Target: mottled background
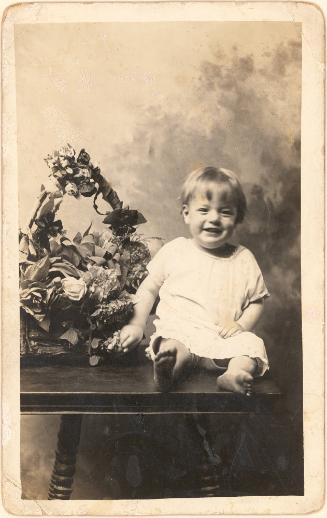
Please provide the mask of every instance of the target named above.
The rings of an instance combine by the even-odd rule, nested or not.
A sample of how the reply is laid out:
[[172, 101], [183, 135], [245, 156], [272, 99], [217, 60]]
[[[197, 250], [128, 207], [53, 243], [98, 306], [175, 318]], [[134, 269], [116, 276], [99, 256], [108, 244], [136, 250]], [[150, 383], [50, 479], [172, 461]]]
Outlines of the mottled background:
[[[49, 152], [69, 142], [77, 151], [84, 146], [126, 203], [144, 213], [148, 222], [139, 229], [147, 236], [160, 236], [168, 240], [187, 233], [179, 212], [178, 196], [181, 184], [186, 174], [196, 167], [209, 164], [230, 168], [238, 173], [247, 193], [249, 214], [238, 232], [239, 241], [254, 252], [262, 269], [271, 294], [258, 330], [265, 340], [271, 364], [271, 371], [286, 395], [289, 421], [282, 431], [273, 422], [268, 428], [271, 437], [270, 452], [279, 476], [287, 484], [280, 491], [288, 494], [302, 492], [302, 381], [300, 275], [300, 141], [301, 89], [301, 25], [283, 22], [177, 22], [173, 23], [111, 23], [18, 25], [15, 29], [20, 224], [26, 226], [41, 184], [47, 184], [48, 169], [43, 159]], [[27, 498], [45, 498], [58, 423], [58, 418], [22, 417], [22, 479], [24, 494]], [[99, 445], [109, 427], [116, 426], [117, 434], [124, 428], [137, 428], [137, 424], [125, 420], [109, 425], [105, 418], [85, 418], [74, 498], [109, 498], [108, 488], [102, 481], [112, 479], [101, 451], [98, 458], [90, 443]], [[101, 217], [95, 214], [88, 199], [78, 200], [70, 198], [64, 201], [60, 214], [70, 235], [86, 228], [92, 219], [95, 228], [101, 226]], [[137, 449], [124, 462], [119, 458], [121, 472], [116, 479], [126, 478], [127, 489], [144, 485], [144, 472], [151, 472], [151, 466], [143, 469]], [[181, 427], [183, 440], [187, 445], [185, 423], [173, 424]], [[104, 475], [96, 485], [92, 483], [95, 471]], [[273, 442], [278, 435], [279, 455]], [[118, 487], [115, 495], [123, 494]]]

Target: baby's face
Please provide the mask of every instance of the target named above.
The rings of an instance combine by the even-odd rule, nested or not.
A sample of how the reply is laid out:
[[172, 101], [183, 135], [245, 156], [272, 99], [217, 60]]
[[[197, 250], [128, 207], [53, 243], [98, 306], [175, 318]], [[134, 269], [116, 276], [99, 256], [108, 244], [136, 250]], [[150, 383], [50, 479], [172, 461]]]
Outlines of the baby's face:
[[199, 192], [195, 193], [189, 204], [183, 206], [183, 214], [185, 223], [189, 226], [190, 232], [195, 242], [202, 248], [210, 250], [214, 250], [220, 248], [228, 242], [233, 234], [236, 226], [237, 210], [232, 198], [231, 193], [217, 186], [215, 190], [211, 191], [209, 198], [203, 193]]

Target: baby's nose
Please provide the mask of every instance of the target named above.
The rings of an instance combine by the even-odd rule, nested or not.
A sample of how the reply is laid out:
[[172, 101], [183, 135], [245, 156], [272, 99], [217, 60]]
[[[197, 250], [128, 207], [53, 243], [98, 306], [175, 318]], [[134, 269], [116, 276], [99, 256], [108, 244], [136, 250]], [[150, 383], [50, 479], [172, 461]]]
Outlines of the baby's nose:
[[214, 210], [213, 210], [209, 212], [209, 216], [210, 222], [217, 223], [221, 222], [220, 221], [220, 216], [218, 212]]

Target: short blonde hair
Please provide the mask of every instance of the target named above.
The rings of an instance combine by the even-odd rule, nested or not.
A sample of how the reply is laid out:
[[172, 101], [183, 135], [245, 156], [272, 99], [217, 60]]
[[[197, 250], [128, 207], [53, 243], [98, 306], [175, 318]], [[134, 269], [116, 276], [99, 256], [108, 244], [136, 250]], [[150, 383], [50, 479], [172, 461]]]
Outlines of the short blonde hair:
[[233, 198], [237, 211], [236, 223], [240, 223], [243, 221], [246, 211], [247, 205], [245, 196], [240, 182], [237, 176], [234, 172], [227, 169], [209, 166], [196, 169], [189, 174], [183, 184], [181, 195], [181, 201], [182, 205], [187, 205], [191, 200], [196, 192], [201, 191], [209, 200], [213, 192], [209, 188], [208, 184], [217, 184], [225, 186], [229, 188]]

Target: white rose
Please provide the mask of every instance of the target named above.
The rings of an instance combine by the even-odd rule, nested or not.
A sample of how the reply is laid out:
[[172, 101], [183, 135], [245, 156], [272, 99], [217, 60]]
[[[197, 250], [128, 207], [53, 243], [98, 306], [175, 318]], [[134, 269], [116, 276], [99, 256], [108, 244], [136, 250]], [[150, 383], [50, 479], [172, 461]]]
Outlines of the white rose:
[[67, 277], [62, 280], [62, 286], [65, 294], [69, 299], [74, 301], [78, 301], [82, 299], [86, 293], [87, 289], [85, 281], [82, 279], [78, 279], [71, 277]]

